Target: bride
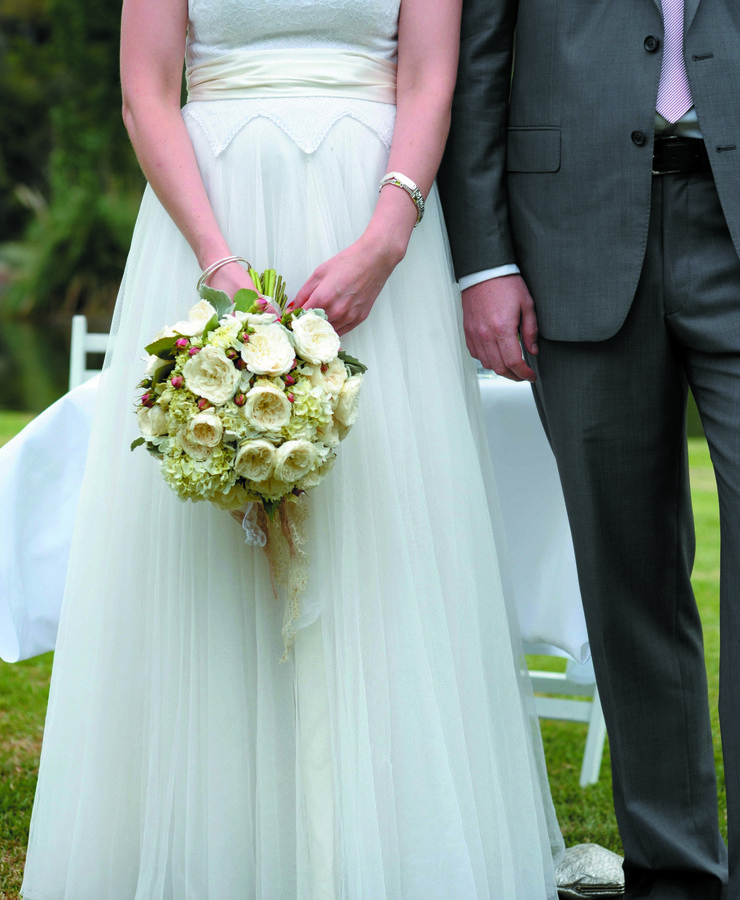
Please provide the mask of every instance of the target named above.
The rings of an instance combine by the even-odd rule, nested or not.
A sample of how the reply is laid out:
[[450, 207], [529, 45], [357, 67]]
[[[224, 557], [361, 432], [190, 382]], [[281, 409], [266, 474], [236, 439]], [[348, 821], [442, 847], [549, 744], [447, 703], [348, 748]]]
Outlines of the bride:
[[[444, 146], [456, 67], [461, 0], [124, 0], [122, 27], [124, 118], [148, 181], [113, 322], [113, 338], [98, 396], [70, 560], [23, 889], [24, 900], [485, 900], [542, 900], [555, 897], [552, 854], [559, 840], [548, 799], [543, 800], [501, 585], [486, 497], [475, 372], [461, 336], [459, 304], [433, 179]], [[296, 293], [294, 304], [325, 308], [347, 350], [367, 364], [360, 419], [343, 445], [333, 473], [308, 497], [310, 574], [289, 663], [281, 664], [283, 610], [274, 598], [267, 563], [227, 514], [205, 504], [183, 504], [168, 490], [147, 454], [128, 452], [136, 431], [133, 388], [142, 375], [141, 349], [164, 324], [184, 317], [201, 271], [211, 267], [210, 284], [231, 294], [251, 281], [233, 254], [279, 271]], [[183, 52], [187, 62], [188, 104], [179, 110]]]

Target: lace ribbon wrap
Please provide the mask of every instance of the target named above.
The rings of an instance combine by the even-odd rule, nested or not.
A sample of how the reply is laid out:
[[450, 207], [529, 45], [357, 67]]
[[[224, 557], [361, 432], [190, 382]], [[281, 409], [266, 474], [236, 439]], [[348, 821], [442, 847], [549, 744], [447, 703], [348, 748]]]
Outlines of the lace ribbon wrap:
[[272, 518], [268, 515], [260, 502], [249, 503], [244, 510], [235, 510], [231, 514], [242, 526], [245, 533], [245, 543], [262, 548], [267, 556], [275, 599], [284, 591], [286, 598], [286, 606], [282, 629], [284, 652], [280, 662], [286, 662], [296, 635], [296, 624], [301, 614], [300, 597], [307, 587], [309, 557], [305, 551], [308, 510], [303, 497], [292, 497], [281, 502]]

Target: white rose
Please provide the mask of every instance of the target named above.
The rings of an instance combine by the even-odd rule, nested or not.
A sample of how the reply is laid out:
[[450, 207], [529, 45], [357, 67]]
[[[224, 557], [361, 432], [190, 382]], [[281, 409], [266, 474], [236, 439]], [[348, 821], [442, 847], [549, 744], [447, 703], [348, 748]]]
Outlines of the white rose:
[[338, 396], [348, 377], [347, 368], [340, 358], [334, 358], [328, 365], [326, 370], [323, 374], [324, 384], [329, 393], [334, 396]]
[[297, 352], [303, 358], [309, 362], [318, 365], [331, 362], [338, 354], [340, 347], [340, 338], [329, 322], [312, 310], [308, 311], [293, 320], [291, 326]]
[[217, 415], [207, 412], [203, 412], [194, 416], [186, 427], [186, 432], [188, 440], [194, 444], [205, 447], [211, 448], [216, 446], [220, 443], [223, 433], [223, 424], [221, 420]]
[[249, 341], [242, 346], [241, 355], [249, 370], [256, 374], [275, 376], [287, 373], [293, 366], [295, 358], [295, 352], [285, 327], [276, 323], [264, 325], [256, 325], [253, 334], [249, 334]]
[[137, 412], [137, 419], [140, 431], [143, 437], [147, 439], [158, 436], [164, 435], [168, 433], [168, 428], [167, 417], [159, 405], [155, 403], [151, 408], [142, 407]]
[[178, 432], [176, 436], [177, 445], [188, 454], [191, 458], [201, 461], [208, 459], [212, 454], [214, 448], [202, 445], [195, 442], [191, 439], [188, 433], [187, 427], [182, 427]]
[[158, 370], [164, 366], [170, 365], [170, 360], [161, 359], [154, 355], [148, 355], [147, 360], [147, 365], [145, 371], [145, 375], [149, 376], [153, 376], [156, 372]]
[[293, 486], [273, 477], [260, 482], [252, 484], [252, 489], [266, 499], [270, 501], [277, 501], [291, 492]]
[[339, 395], [335, 411], [335, 418], [343, 425], [348, 428], [355, 424], [358, 414], [360, 389], [362, 384], [363, 376], [359, 374], [356, 374], [347, 379], [343, 386]]
[[262, 431], [276, 431], [288, 424], [291, 416], [291, 405], [285, 393], [267, 380], [258, 380], [254, 387], [248, 391], [242, 413], [250, 425]]
[[320, 387], [334, 398], [338, 397], [342, 387], [348, 377], [346, 366], [339, 358], [335, 358], [327, 365], [311, 365], [302, 367], [302, 371], [310, 380], [312, 385]]
[[188, 313], [188, 321], [178, 321], [174, 326], [172, 330], [176, 333], [190, 337], [201, 335], [205, 327], [208, 322], [216, 312], [215, 308], [207, 300], [201, 300], [190, 309]]
[[300, 488], [304, 490], [308, 490], [318, 485], [333, 467], [337, 455], [333, 452], [328, 456], [323, 464], [307, 474], [300, 483]]
[[267, 480], [272, 474], [275, 462], [275, 448], [270, 442], [262, 439], [248, 441], [241, 445], [236, 456], [234, 469], [237, 475], [256, 482]]
[[262, 313], [258, 314], [252, 313], [247, 313], [236, 310], [231, 315], [245, 325], [253, 327], [257, 325], [264, 325], [273, 323], [277, 321], [276, 315], [272, 313]]
[[153, 343], [165, 337], [170, 337], [174, 336], [175, 332], [174, 328], [169, 326], [165, 326], [156, 333], [149, 343]]
[[240, 382], [241, 373], [221, 350], [211, 346], [206, 346], [185, 364], [183, 371], [186, 387], [198, 396], [202, 397], [217, 406], [222, 404], [233, 397]]
[[277, 448], [274, 473], [276, 478], [287, 483], [295, 483], [308, 474], [315, 465], [318, 459], [318, 453], [315, 447], [311, 442], [304, 440], [294, 440], [286, 442]]
[[339, 431], [336, 423], [333, 421], [327, 425], [321, 428], [318, 433], [318, 439], [328, 447], [335, 447], [340, 441]]

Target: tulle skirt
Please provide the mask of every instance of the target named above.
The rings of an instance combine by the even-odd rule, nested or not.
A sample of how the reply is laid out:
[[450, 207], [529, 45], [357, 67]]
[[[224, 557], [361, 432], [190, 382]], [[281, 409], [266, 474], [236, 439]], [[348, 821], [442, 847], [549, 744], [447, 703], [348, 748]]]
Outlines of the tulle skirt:
[[[308, 497], [310, 574], [294, 654], [281, 665], [283, 605], [274, 596], [267, 562], [228, 514], [204, 504], [181, 503], [166, 487], [148, 453], [128, 449], [137, 432], [133, 406], [144, 346], [161, 327], [182, 318], [194, 301], [198, 268], [191, 251], [150, 190], [146, 190], [114, 319], [114, 335], [96, 403], [88, 461], [74, 531], [23, 890], [25, 900], [341, 900], [537, 900], [555, 897], [548, 803], [542, 795], [529, 715], [521, 695], [518, 655], [512, 645], [482, 471], [481, 429], [475, 373], [461, 337], [460, 309], [436, 193], [431, 194], [425, 218], [366, 322], [346, 337], [344, 347], [368, 365], [358, 422], [343, 445], [332, 473]], [[285, 276], [292, 296], [315, 267], [359, 236], [371, 214], [388, 153], [374, 132], [347, 116], [336, 122], [315, 152], [305, 153], [272, 121], [254, 118], [216, 158], [196, 125], [190, 126], [206, 186], [231, 248], [261, 269], [272, 265]]]

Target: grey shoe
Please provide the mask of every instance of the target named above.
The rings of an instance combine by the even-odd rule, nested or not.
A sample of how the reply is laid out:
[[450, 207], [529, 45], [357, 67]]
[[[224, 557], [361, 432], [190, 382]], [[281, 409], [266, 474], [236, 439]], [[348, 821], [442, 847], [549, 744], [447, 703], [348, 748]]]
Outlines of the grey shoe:
[[598, 845], [590, 843], [576, 845], [566, 849], [563, 859], [556, 869], [556, 880], [560, 898], [577, 898], [575, 899], [617, 897], [624, 894], [625, 886], [622, 859], [619, 855]]

